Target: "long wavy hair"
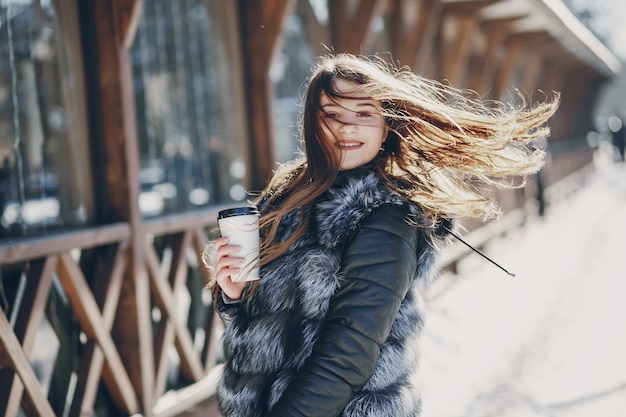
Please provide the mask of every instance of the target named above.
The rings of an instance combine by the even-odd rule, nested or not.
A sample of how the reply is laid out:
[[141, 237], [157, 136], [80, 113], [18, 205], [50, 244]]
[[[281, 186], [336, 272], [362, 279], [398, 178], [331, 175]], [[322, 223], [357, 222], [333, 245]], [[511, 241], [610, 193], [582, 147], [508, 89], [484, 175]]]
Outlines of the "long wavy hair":
[[[495, 101], [483, 101], [474, 93], [419, 76], [406, 67], [399, 68], [379, 57], [370, 58], [348, 54], [331, 54], [319, 57], [306, 88], [300, 126], [300, 139], [305, 152], [304, 157], [281, 166], [274, 174], [268, 185], [258, 196], [257, 203], [263, 202], [265, 208], [260, 225], [263, 237], [261, 265], [278, 257], [305, 232], [310, 222], [312, 203], [331, 186], [339, 170], [340, 161], [330, 141], [325, 139], [322, 128], [324, 121], [320, 104], [322, 92], [330, 99], [346, 98], [335, 89], [333, 81], [339, 77], [360, 84], [360, 91], [381, 104], [381, 111], [389, 128], [383, 151], [370, 163], [380, 178], [395, 192], [420, 206], [428, 219], [463, 217], [485, 219], [499, 214], [498, 206], [484, 193], [490, 187], [509, 188], [522, 186], [526, 175], [537, 172], [544, 163], [544, 151], [534, 145], [535, 141], [545, 138], [550, 134], [546, 122], [558, 109], [560, 94], [529, 105], [519, 93], [516, 105]], [[295, 210], [299, 213], [299, 227], [287, 240], [275, 240], [279, 224], [284, 215]]]

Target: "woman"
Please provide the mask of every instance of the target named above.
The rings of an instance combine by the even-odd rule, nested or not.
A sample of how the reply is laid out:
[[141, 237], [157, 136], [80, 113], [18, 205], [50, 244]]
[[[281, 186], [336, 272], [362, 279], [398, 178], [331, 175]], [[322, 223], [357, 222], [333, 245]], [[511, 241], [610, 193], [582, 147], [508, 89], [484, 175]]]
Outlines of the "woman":
[[418, 357], [416, 340], [424, 323], [421, 294], [435, 275], [437, 249], [455, 217], [487, 217], [498, 213], [494, 203], [481, 194], [481, 185], [515, 186], [509, 179], [536, 172], [543, 164], [543, 152], [528, 145], [549, 133], [544, 124], [557, 108], [559, 98], [526, 109], [484, 104], [451, 87], [419, 77], [407, 69], [398, 69], [380, 60], [343, 54], [320, 57], [309, 81], [304, 102], [301, 137], [305, 147], [306, 157], [280, 168], [256, 202], [261, 212], [261, 279], [254, 284], [231, 282], [243, 259], [236, 256], [239, 248], [220, 237], [207, 248], [207, 266], [215, 278], [215, 304], [225, 323], [224, 342], [225, 365], [217, 396], [224, 416], [419, 416], [420, 400], [414, 380]]

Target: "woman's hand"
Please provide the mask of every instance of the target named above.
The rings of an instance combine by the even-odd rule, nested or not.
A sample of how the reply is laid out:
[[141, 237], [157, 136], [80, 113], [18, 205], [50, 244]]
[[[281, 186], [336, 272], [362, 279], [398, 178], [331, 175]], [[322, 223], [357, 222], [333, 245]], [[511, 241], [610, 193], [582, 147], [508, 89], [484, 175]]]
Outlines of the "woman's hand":
[[216, 282], [227, 297], [233, 300], [238, 300], [241, 296], [247, 284], [246, 282], [233, 282], [231, 277], [237, 275], [240, 271], [240, 266], [243, 262], [245, 258], [233, 255], [240, 251], [240, 247], [235, 245], [229, 245], [227, 237], [220, 237], [211, 243], [215, 251], [215, 276]]

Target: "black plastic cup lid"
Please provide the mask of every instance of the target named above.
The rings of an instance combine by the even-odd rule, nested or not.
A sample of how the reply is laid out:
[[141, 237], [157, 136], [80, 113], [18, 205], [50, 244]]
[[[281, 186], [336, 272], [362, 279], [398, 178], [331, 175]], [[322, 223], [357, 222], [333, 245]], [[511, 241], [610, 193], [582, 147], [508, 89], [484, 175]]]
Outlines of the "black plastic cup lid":
[[259, 212], [256, 206], [246, 206], [244, 207], [238, 207], [222, 210], [218, 212], [218, 219], [226, 218], [235, 216], [250, 215], [259, 215]]

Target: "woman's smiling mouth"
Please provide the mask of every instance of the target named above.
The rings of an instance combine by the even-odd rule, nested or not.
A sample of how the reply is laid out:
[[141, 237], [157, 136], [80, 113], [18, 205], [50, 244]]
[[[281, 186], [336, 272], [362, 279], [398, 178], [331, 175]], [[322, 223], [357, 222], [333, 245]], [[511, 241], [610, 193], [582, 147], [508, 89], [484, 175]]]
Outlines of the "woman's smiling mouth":
[[346, 150], [355, 149], [360, 147], [363, 146], [363, 142], [359, 141], [341, 141], [336, 143], [336, 146], [340, 148], [341, 149]]

